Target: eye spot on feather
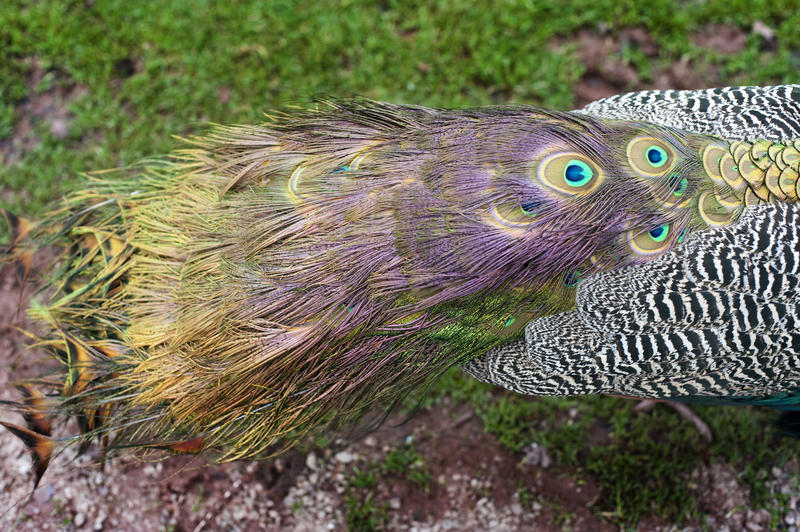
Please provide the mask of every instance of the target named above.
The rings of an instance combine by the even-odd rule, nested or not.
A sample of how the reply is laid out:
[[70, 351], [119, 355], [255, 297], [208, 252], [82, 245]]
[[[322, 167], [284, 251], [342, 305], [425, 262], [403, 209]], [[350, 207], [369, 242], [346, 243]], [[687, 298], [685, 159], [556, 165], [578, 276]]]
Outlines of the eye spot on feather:
[[659, 243], [665, 240], [669, 233], [669, 226], [665, 224], [653, 229], [649, 231], [649, 235], [654, 241]]
[[626, 151], [629, 164], [636, 172], [647, 177], [656, 177], [664, 175], [674, 166], [676, 158], [675, 150], [668, 144], [660, 140], [653, 137], [637, 137], [629, 142]]
[[565, 179], [568, 185], [572, 187], [579, 187], [585, 185], [593, 177], [594, 173], [588, 165], [581, 161], [573, 159], [569, 161], [565, 169], [564, 174]]
[[290, 198], [296, 202], [308, 199], [308, 197], [300, 191], [300, 179], [305, 169], [305, 166], [301, 164], [293, 171], [287, 183], [287, 191]]
[[654, 188], [653, 192], [656, 199], [666, 207], [676, 207], [683, 208], [688, 206], [693, 200], [693, 196], [688, 194], [690, 184], [687, 178], [676, 172], [673, 172], [665, 183], [661, 184], [661, 182]]
[[708, 144], [703, 150], [701, 156], [703, 167], [706, 173], [716, 185], [724, 185], [725, 183], [720, 168], [720, 163], [722, 162], [722, 158], [727, 154], [727, 150], [715, 144]]
[[667, 161], [667, 156], [666, 151], [661, 148], [657, 146], [650, 146], [647, 151], [646, 155], [647, 159], [651, 164], [655, 168], [659, 168], [664, 165]]
[[726, 153], [722, 157], [719, 163], [719, 172], [726, 183], [736, 192], [742, 192], [748, 188], [748, 184], [743, 178], [733, 157], [730, 153]]
[[358, 170], [360, 165], [367, 156], [369, 147], [367, 147], [359, 152], [354, 158], [349, 166], [353, 171]]
[[570, 288], [575, 286], [582, 280], [581, 277], [582, 276], [581, 272], [576, 270], [576, 271], [566, 273], [563, 278], [563, 282], [564, 286]]
[[538, 209], [541, 205], [540, 201], [530, 200], [521, 205], [511, 201], [502, 202], [494, 204], [491, 210], [491, 216], [496, 223], [507, 228], [523, 228], [531, 225]]
[[644, 256], [658, 254], [667, 250], [672, 242], [671, 236], [674, 232], [674, 227], [670, 224], [663, 224], [645, 231], [637, 232], [631, 231], [628, 238], [631, 248], [635, 254]]
[[733, 208], [728, 207], [725, 203], [721, 203], [715, 195], [709, 192], [704, 192], [698, 200], [698, 212], [702, 220], [708, 225], [712, 227], [717, 227], [727, 225], [737, 219], [741, 211], [741, 204], [737, 205]]
[[566, 153], [556, 153], [545, 158], [537, 167], [536, 175], [540, 183], [549, 188], [558, 192], [569, 195], [584, 194], [591, 192], [599, 185], [603, 178], [602, 172], [594, 162], [581, 154], [570, 152]]
[[670, 178], [669, 185], [672, 192], [673, 196], [679, 197], [683, 196], [688, 188], [688, 179], [679, 175], [680, 174], [674, 173]]
[[541, 206], [541, 202], [535, 201], [527, 201], [521, 205], [522, 212], [528, 216], [534, 216], [537, 212], [537, 211]]

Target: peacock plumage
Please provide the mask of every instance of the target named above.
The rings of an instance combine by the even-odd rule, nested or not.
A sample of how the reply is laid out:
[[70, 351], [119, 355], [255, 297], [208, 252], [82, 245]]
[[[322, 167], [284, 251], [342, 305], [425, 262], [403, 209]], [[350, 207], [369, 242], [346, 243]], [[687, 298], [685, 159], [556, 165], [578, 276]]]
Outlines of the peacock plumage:
[[[473, 376], [521, 393], [540, 395], [572, 395], [598, 393], [719, 403], [767, 405], [785, 409], [800, 408], [800, 292], [800, 211], [796, 205], [798, 188], [792, 193], [788, 184], [798, 170], [794, 150], [768, 164], [760, 149], [777, 151], [800, 133], [800, 88], [795, 86], [764, 88], [733, 88], [698, 91], [650, 91], [613, 97], [590, 104], [581, 112], [624, 119], [641, 119], [740, 141], [730, 143], [731, 161], [725, 154], [719, 163], [728, 165], [727, 173], [740, 173], [749, 186], [739, 185], [738, 195], [754, 194], [771, 205], [750, 205], [731, 220], [688, 237], [678, 249], [642, 266], [599, 272], [578, 287], [573, 311], [531, 321], [523, 337], [468, 362], [464, 369]], [[720, 175], [707, 165], [708, 176], [718, 180]], [[763, 175], [761, 183], [747, 176]]]
[[[392, 403], [459, 363], [473, 376], [528, 394], [618, 393], [643, 397], [691, 397], [788, 405], [796, 404], [800, 342], [796, 329], [800, 242], [797, 227], [800, 166], [800, 86], [635, 93], [599, 101], [578, 112], [554, 112], [526, 106], [453, 111], [352, 100], [277, 116], [258, 126], [218, 127], [168, 158], [146, 161], [135, 167], [90, 175], [85, 186], [37, 224], [7, 214], [14, 235], [10, 254], [40, 289], [31, 310], [47, 331], [37, 340], [61, 361], [59, 372], [19, 384], [25, 398], [13, 406], [26, 416], [27, 427], [3, 424], [33, 448], [38, 481], [54, 451], [68, 444], [99, 439], [103, 448], [156, 447], [182, 452], [214, 450], [224, 461], [280, 452], [309, 430], [350, 419], [377, 404]], [[51, 418], [76, 418], [82, 434], [58, 440], [51, 435]], [[29, 270], [35, 250], [53, 245], [61, 250], [50, 269]]]

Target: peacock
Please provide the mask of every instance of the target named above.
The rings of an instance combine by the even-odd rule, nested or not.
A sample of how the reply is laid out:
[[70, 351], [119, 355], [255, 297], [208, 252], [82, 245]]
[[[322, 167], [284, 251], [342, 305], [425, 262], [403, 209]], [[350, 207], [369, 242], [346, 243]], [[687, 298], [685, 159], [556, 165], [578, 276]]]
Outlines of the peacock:
[[[85, 183], [36, 223], [4, 211], [13, 235], [6, 258], [35, 290], [30, 309], [42, 331], [28, 333], [59, 362], [54, 371], [17, 383], [22, 397], [8, 406], [24, 416], [26, 426], [2, 423], [32, 450], [37, 485], [53, 454], [68, 445], [98, 442], [102, 453], [127, 448], [213, 453], [220, 461], [271, 456], [292, 446], [310, 431], [347, 422], [380, 405], [390, 405], [459, 364], [473, 377], [528, 395], [616, 394], [645, 398], [718, 401], [794, 408], [800, 404], [800, 207], [800, 85], [680, 91], [648, 91], [605, 98], [571, 113], [518, 105], [454, 111], [349, 98], [268, 116], [262, 125], [217, 126], [206, 135], [185, 139], [182, 150], [126, 168], [88, 174]], [[54, 437], [53, 421], [75, 417], [80, 434]], [[44, 249], [58, 251], [45, 267], [33, 258]]]

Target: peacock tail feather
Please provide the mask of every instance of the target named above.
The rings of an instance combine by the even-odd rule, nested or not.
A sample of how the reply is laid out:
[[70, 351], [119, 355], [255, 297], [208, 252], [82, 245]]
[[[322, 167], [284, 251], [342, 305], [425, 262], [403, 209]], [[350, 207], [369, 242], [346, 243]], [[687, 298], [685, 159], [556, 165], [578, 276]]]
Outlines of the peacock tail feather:
[[[54, 448], [97, 438], [105, 448], [161, 447], [180, 452], [215, 450], [224, 461], [279, 452], [312, 429], [349, 420], [373, 406], [395, 402], [411, 390], [428, 385], [453, 364], [464, 364], [521, 336], [527, 322], [574, 308], [576, 286], [596, 273], [646, 263], [665, 254], [692, 233], [735, 224], [747, 207], [774, 201], [796, 201], [800, 194], [800, 141], [734, 141], [646, 123], [521, 107], [453, 111], [353, 100], [275, 116], [259, 126], [218, 127], [166, 158], [146, 161], [131, 168], [90, 174], [83, 189], [68, 196], [60, 207], [35, 224], [7, 214], [14, 234], [11, 254], [27, 273], [34, 250], [53, 245], [61, 249], [53, 269], [38, 273], [39, 293], [30, 310], [48, 331], [38, 341], [61, 361], [61, 373], [21, 384], [26, 398], [15, 406], [27, 416], [28, 428], [4, 424], [34, 449], [39, 479]], [[65, 416], [77, 418], [82, 435], [62, 440], [51, 439], [50, 418]]]

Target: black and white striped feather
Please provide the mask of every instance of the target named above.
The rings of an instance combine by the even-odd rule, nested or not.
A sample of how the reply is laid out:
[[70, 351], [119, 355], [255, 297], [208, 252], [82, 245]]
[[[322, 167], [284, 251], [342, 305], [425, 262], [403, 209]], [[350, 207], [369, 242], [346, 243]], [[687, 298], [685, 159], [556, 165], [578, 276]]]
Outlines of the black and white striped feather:
[[642, 91], [617, 95], [592, 102], [577, 112], [597, 117], [644, 121], [722, 138], [750, 141], [760, 139], [783, 141], [800, 138], [800, 85], [782, 85], [769, 87], [733, 87], [693, 90]]
[[[539, 395], [615, 394], [654, 398], [677, 398], [758, 403], [791, 408], [800, 403], [800, 207], [793, 205], [765, 205], [749, 208], [735, 225], [693, 234], [678, 250], [649, 263], [598, 274], [583, 281], [576, 292], [576, 310], [535, 320], [527, 325], [524, 337], [469, 362], [464, 369], [474, 377], [521, 393]], [[641, 120], [731, 139], [752, 140], [759, 137], [778, 141], [800, 137], [800, 85], [776, 87], [739, 87], [693, 91], [649, 91], [610, 97], [590, 104], [580, 112], [600, 117]]]

